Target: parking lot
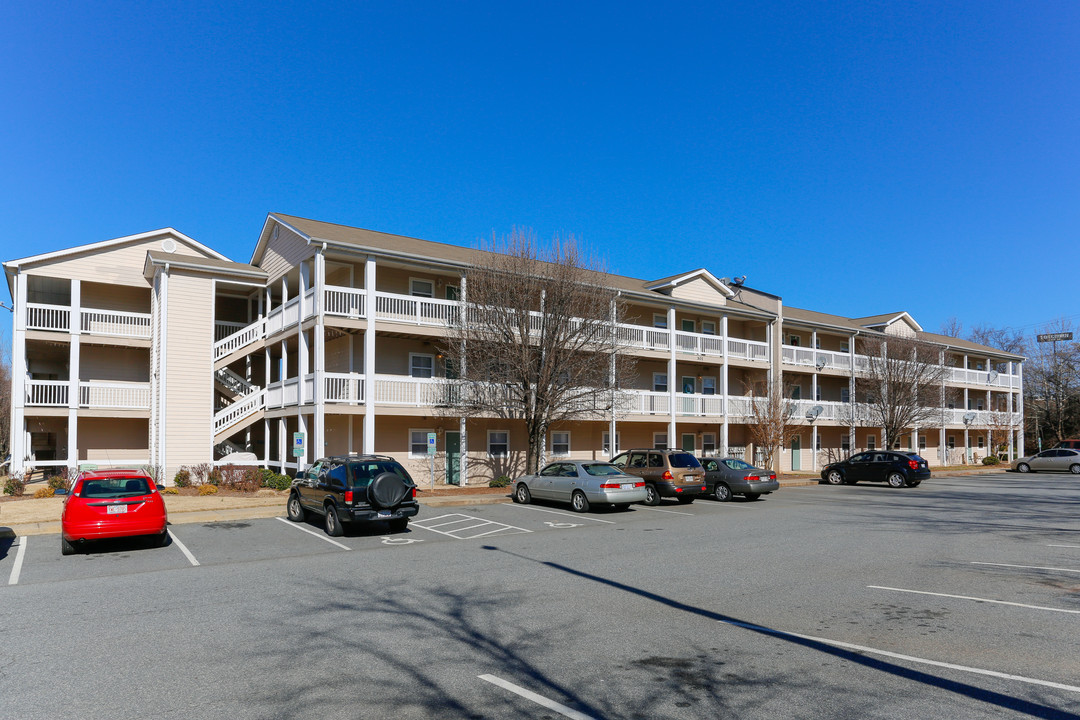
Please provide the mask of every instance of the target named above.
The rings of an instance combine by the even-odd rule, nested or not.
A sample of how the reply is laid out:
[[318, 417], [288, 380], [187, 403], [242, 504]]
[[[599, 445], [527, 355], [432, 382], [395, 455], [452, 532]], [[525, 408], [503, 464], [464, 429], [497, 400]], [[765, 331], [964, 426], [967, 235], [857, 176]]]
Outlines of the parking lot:
[[[253, 717], [302, 715], [314, 706], [330, 717], [355, 717], [335, 702], [350, 676], [366, 679], [350, 690], [373, 716], [418, 717], [861, 717], [1076, 717], [1080, 709], [1080, 663], [1074, 648], [1080, 625], [1080, 484], [1069, 475], [996, 475], [935, 478], [916, 489], [870, 485], [785, 488], [759, 502], [697, 502], [579, 514], [555, 504], [424, 507], [403, 534], [378, 526], [330, 539], [317, 524], [293, 524], [282, 518], [170, 526], [171, 542], [161, 549], [120, 541], [62, 558], [57, 535], [19, 538], [0, 549], [0, 617], [10, 629], [4, 665], [91, 667], [122, 647], [137, 660], [183, 668], [154, 697], [176, 717], [192, 706], [177, 703], [181, 695], [202, 697], [205, 716]], [[146, 715], [109, 684], [83, 691], [82, 714], [64, 712], [61, 681], [45, 689], [17, 685], [0, 703], [0, 717], [107, 717], [103, 708]], [[78, 641], [45, 646], [35, 640], [35, 612], [49, 598], [79, 598], [76, 607], [116, 602], [117, 627], [97, 623]], [[133, 603], [154, 612], [155, 635], [134, 639], [120, 628], [147, 618]], [[192, 666], [223, 687], [211, 693], [190, 678]], [[225, 669], [242, 665], [256, 676], [231, 679]], [[328, 679], [313, 686], [304, 680], [314, 667]]]

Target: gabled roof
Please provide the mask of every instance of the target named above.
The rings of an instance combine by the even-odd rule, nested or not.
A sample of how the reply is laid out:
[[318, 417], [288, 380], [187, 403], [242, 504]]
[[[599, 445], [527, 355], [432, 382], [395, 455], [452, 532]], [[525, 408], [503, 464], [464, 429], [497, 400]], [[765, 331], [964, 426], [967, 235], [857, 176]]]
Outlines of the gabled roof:
[[21, 266], [54, 260], [73, 255], [109, 248], [162, 236], [170, 236], [194, 247], [212, 257], [227, 261], [228, 258], [205, 245], [170, 227], [160, 229], [113, 239], [59, 250], [9, 261], [2, 264], [6, 268], [16, 268]]
[[703, 267], [689, 272], [645, 283], [644, 287], [649, 290], [660, 291], [667, 289], [672, 289], [678, 286], [697, 279], [702, 279], [727, 298], [733, 297], [734, 293], [730, 288], [718, 279], [710, 272]]
[[912, 326], [916, 331], [921, 332], [923, 331], [922, 327], [905, 311], [898, 312], [853, 319], [863, 327], [872, 328], [886, 327], [902, 319]]

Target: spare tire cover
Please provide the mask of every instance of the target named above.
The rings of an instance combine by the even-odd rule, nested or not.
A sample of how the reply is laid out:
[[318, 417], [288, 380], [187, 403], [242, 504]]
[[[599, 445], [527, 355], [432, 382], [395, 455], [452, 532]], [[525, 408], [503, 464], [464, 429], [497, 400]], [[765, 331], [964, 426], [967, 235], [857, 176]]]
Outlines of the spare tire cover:
[[391, 508], [399, 504], [410, 491], [412, 486], [400, 476], [391, 472], [384, 472], [372, 480], [368, 487], [367, 493], [369, 502], [374, 508]]

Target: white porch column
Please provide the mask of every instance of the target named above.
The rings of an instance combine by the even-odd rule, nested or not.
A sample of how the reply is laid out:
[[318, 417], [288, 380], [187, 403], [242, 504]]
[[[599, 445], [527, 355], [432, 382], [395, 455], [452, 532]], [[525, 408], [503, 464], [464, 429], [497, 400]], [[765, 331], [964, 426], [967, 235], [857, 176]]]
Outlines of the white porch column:
[[11, 474], [22, 473], [25, 469], [25, 459], [30, 447], [26, 437], [25, 414], [27, 368], [25, 341], [27, 309], [27, 277], [16, 270], [12, 278], [13, 288], [13, 327], [11, 361], [11, 388], [12, 392], [10, 414]]
[[[1008, 442], [1007, 450], [1008, 456], [1007, 458], [1010, 462], [1017, 457], [1014, 453], [1015, 452], [1014, 439], [1014, 400], [1011, 388], [1007, 395], [1007, 411], [1009, 420], [1008, 425], [1009, 430], [1007, 444]], [[1011, 371], [1011, 362], [1010, 369]]]
[[725, 313], [721, 318], [722, 358], [721, 376], [720, 381], [721, 385], [720, 390], [723, 401], [724, 414], [721, 429], [720, 447], [721, 451], [721, 457], [729, 456], [729, 417], [730, 407], [728, 366], [728, 317]]
[[1015, 367], [1018, 378], [1017, 403], [1017, 411], [1020, 417], [1019, 428], [1017, 435], [1017, 457], [1026, 455], [1024, 413], [1023, 378], [1022, 363], [1017, 362]]
[[617, 298], [613, 298], [610, 303], [609, 311], [610, 331], [612, 335], [612, 351], [609, 363], [609, 376], [610, 398], [611, 403], [608, 429], [609, 439], [607, 454], [609, 458], [616, 454], [617, 413], [618, 393], [616, 386], [616, 348]]
[[[459, 458], [459, 480], [460, 486], [468, 486], [468, 447], [467, 424], [465, 416], [461, 414], [458, 425], [460, 449]], [[459, 321], [464, 322], [466, 318], [467, 289], [467, 277], [463, 272], [460, 277], [459, 290]], [[458, 377], [464, 377], [467, 369], [463, 351], [461, 365], [458, 369]]]
[[277, 419], [278, 443], [278, 459], [280, 466], [280, 470], [281, 474], [286, 474], [286, 465], [290, 444], [287, 434], [286, 417], [281, 417]]
[[325, 269], [325, 260], [324, 251], [321, 247], [315, 254], [314, 300], [315, 324], [313, 329], [314, 351], [314, 371], [313, 391], [314, 413], [313, 444], [314, 452], [313, 459], [317, 459], [326, 455], [325, 408], [325, 321], [321, 299], [324, 291]]
[[364, 335], [364, 351], [363, 360], [365, 384], [364, 402], [365, 408], [363, 428], [363, 453], [372, 455], [375, 451], [375, 364], [376, 284], [376, 264], [373, 257], [366, 257], [364, 269], [367, 319]]
[[[314, 399], [307, 395], [306, 385], [306, 378], [310, 371], [309, 357], [310, 347], [310, 341], [303, 327], [303, 319], [305, 315], [305, 296], [310, 284], [309, 267], [307, 263], [300, 263], [300, 284], [298, 298], [298, 305], [299, 321], [297, 327], [298, 359], [298, 386], [297, 390], [298, 400], [298, 405], [302, 406]], [[305, 435], [306, 447], [311, 445], [310, 439]]]
[[81, 280], [71, 279], [70, 284], [69, 369], [68, 404], [68, 432], [66, 465], [70, 468], [78, 466], [78, 413], [81, 397], [80, 387], [81, 323]]
[[[297, 414], [297, 426], [298, 432], [302, 433], [304, 438], [304, 455], [297, 458], [298, 473], [306, 469], [312, 457], [312, 444], [307, 420], [307, 416], [303, 413], [303, 408], [299, 408]], [[316, 455], [315, 459], [320, 456]]]
[[667, 444], [669, 449], [677, 447], [676, 436], [677, 430], [676, 417], [677, 397], [676, 356], [675, 307], [670, 306], [667, 311], [667, 322], [669, 338], [668, 379], [669, 407], [668, 437]]
[[264, 416], [263, 423], [263, 430], [264, 440], [262, 458], [262, 467], [269, 468], [271, 441], [270, 420]]
[[849, 338], [849, 363], [850, 367], [849, 382], [849, 406], [850, 424], [848, 429], [849, 435], [849, 453], [854, 453], [857, 447], [856, 440], [856, 366], [856, 335], [852, 334]]

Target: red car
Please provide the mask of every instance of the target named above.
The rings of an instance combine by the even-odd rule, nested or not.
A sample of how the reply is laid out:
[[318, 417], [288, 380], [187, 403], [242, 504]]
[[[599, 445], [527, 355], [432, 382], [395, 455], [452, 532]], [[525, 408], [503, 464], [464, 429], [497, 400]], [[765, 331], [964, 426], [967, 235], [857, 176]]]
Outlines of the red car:
[[164, 545], [168, 539], [166, 506], [151, 477], [141, 470], [104, 470], [82, 472], [63, 504], [61, 544], [62, 555], [69, 555], [75, 552], [75, 544], [101, 539], [138, 536], [150, 536], [156, 546]]

